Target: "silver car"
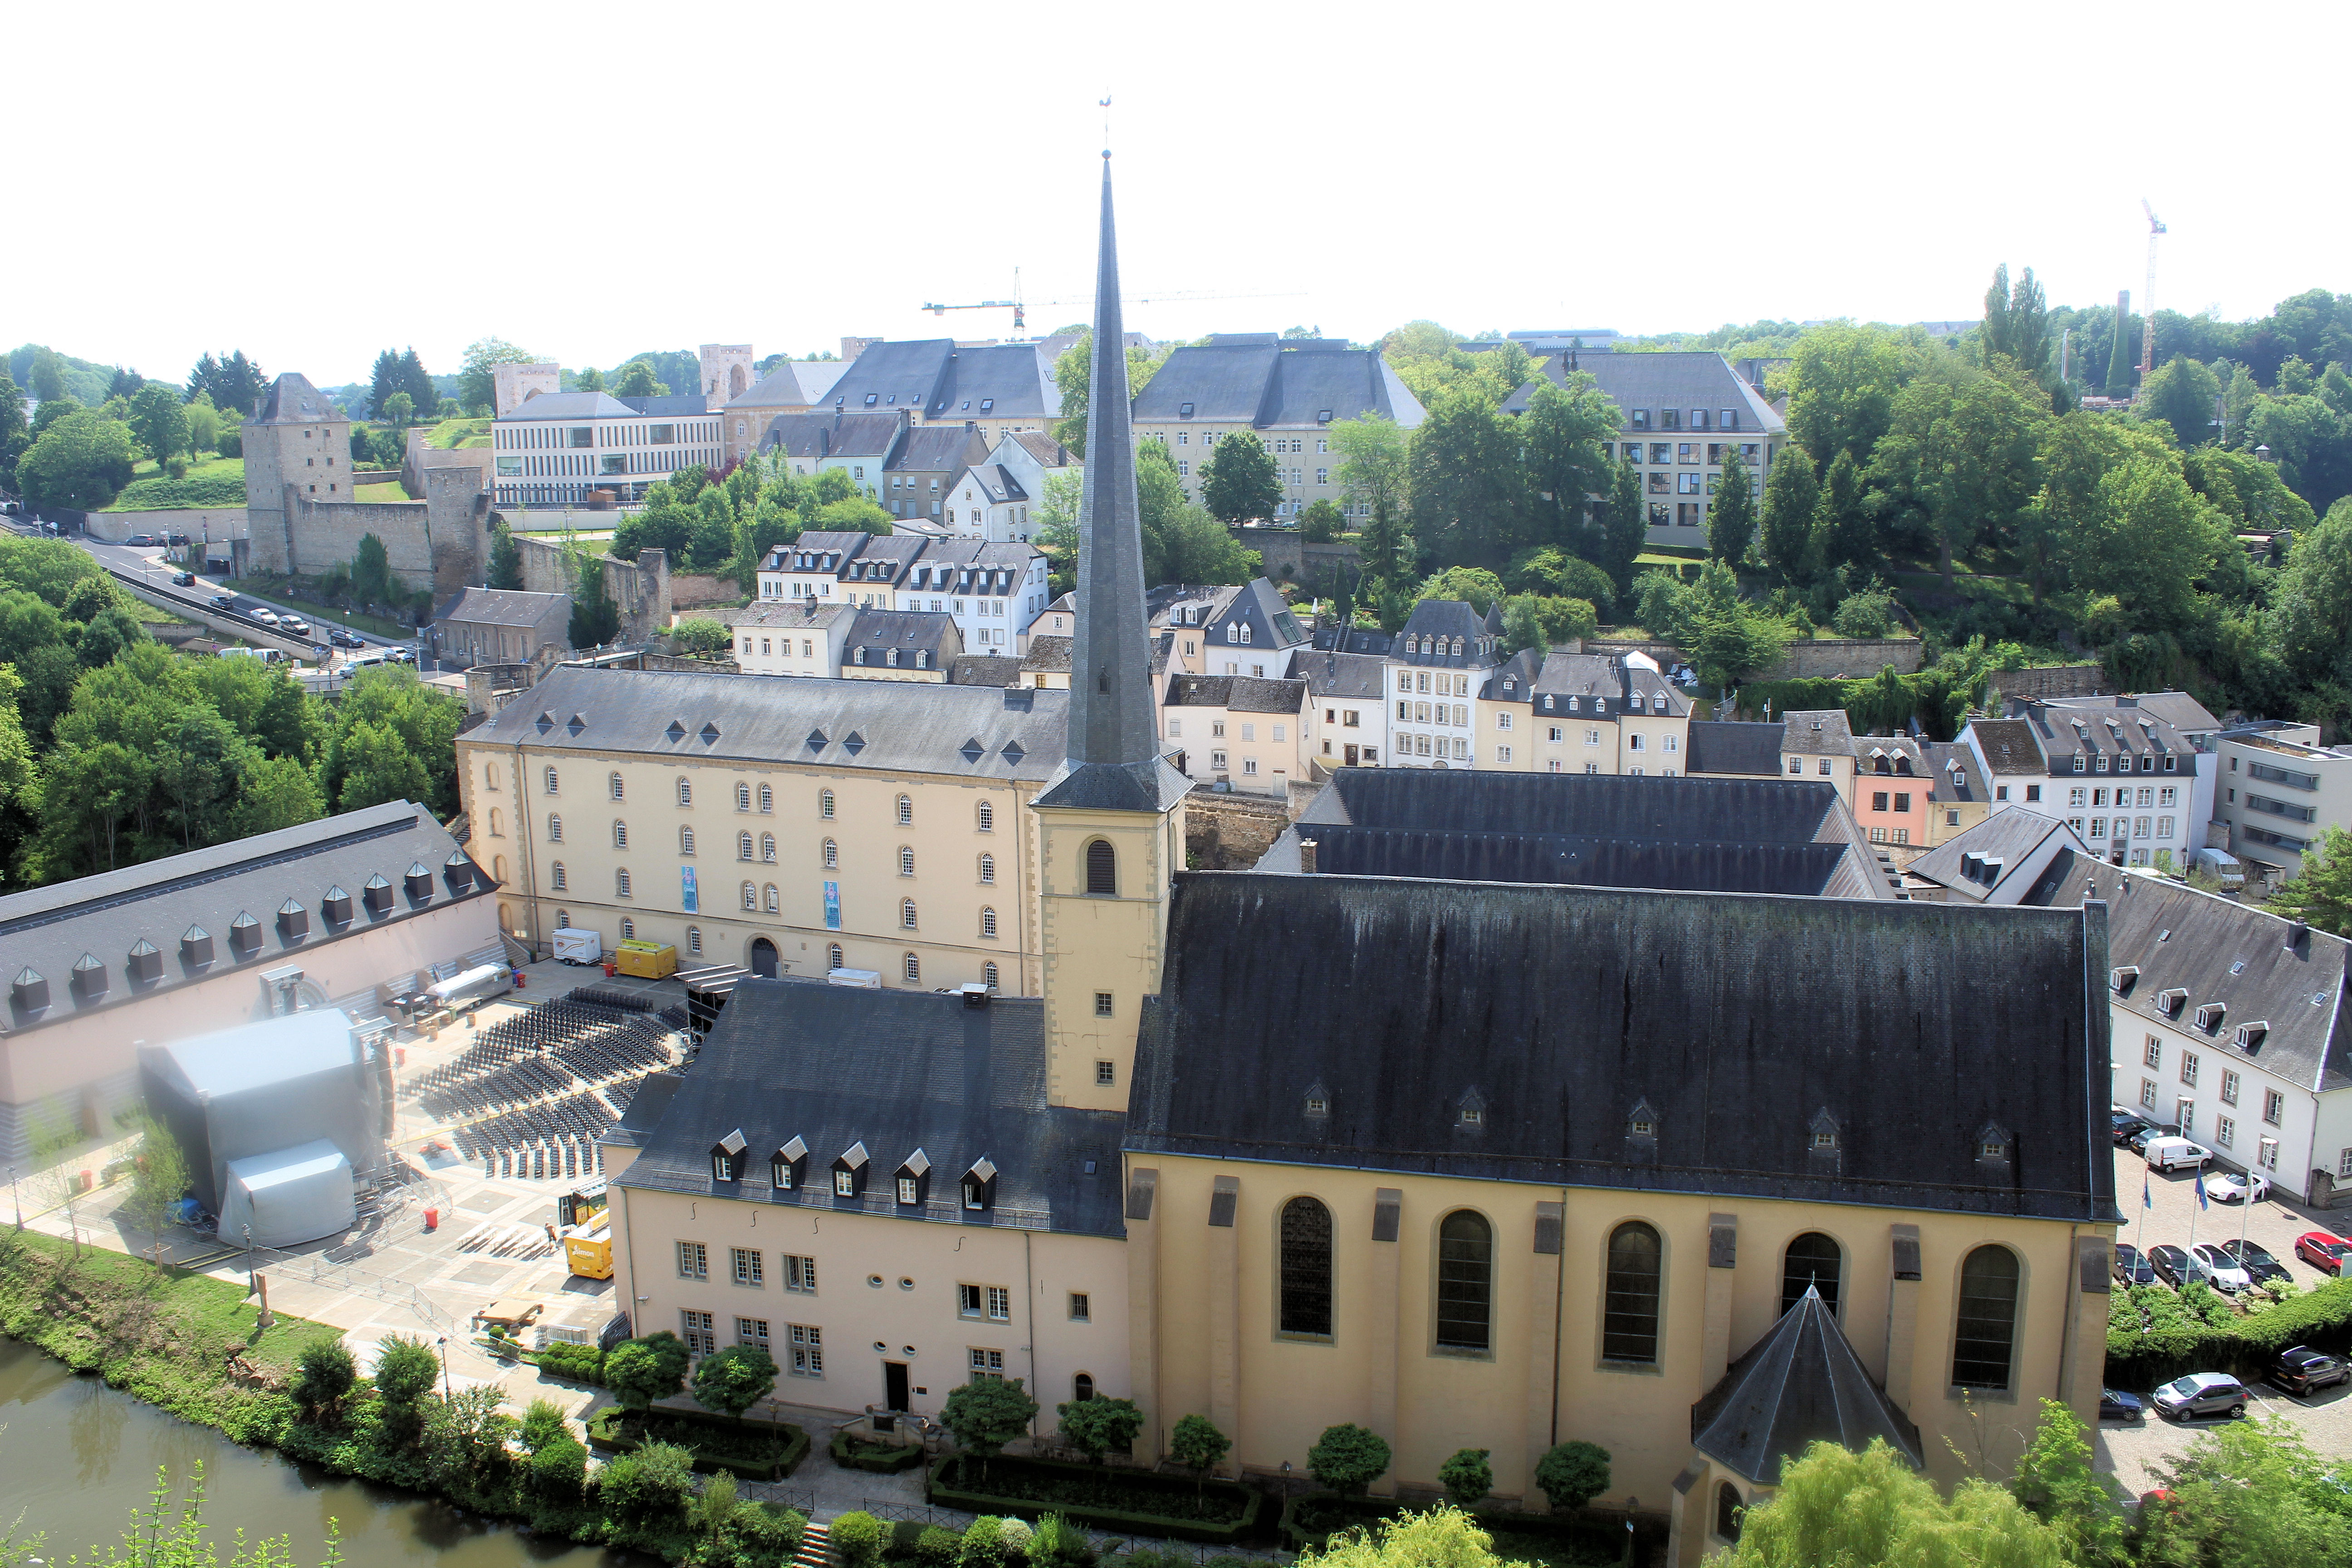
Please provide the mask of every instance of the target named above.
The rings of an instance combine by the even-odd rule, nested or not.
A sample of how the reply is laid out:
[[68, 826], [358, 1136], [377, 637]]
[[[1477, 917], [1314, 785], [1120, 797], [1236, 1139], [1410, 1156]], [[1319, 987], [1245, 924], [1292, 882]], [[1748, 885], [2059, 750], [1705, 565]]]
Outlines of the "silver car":
[[2224, 1373], [2190, 1373], [2162, 1386], [2154, 1392], [2152, 1402], [2160, 1415], [2179, 1421], [2200, 1415], [2222, 1415], [2236, 1419], [2243, 1415], [2247, 1393], [2235, 1378]]

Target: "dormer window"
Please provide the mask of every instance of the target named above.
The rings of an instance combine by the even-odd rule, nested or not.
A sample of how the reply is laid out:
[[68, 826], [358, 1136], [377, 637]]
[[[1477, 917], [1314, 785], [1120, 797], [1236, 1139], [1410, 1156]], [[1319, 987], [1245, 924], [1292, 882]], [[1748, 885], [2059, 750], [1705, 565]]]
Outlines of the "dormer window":
[[833, 1163], [834, 1192], [836, 1197], [857, 1197], [864, 1194], [870, 1159], [862, 1141], [855, 1143]]
[[894, 1173], [896, 1202], [902, 1206], [918, 1206], [927, 1201], [929, 1180], [931, 1165], [924, 1151], [919, 1147]]
[[962, 1208], [967, 1212], [984, 1212], [993, 1207], [998, 1170], [987, 1156], [982, 1156], [965, 1173], [961, 1181]]
[[1483, 1127], [1486, 1104], [1478, 1090], [1474, 1087], [1466, 1091], [1457, 1102], [1457, 1125], [1466, 1128]]
[[1572, 713], [1580, 711], [1580, 699], [1572, 695], [1569, 700], [1568, 708], [1569, 711]]
[[1327, 1117], [1329, 1112], [1329, 1094], [1325, 1085], [1318, 1079], [1308, 1086], [1305, 1098], [1305, 1114], [1310, 1117]]
[[1654, 1139], [1657, 1136], [1658, 1114], [1645, 1098], [1638, 1100], [1630, 1111], [1627, 1127], [1628, 1135], [1634, 1138]]
[[2254, 1021], [2239, 1026], [2233, 1038], [2233, 1043], [2242, 1049], [2251, 1052], [2259, 1048], [2267, 1033], [2269, 1026], [2266, 1021]]
[[1506, 693], [1515, 692], [1516, 689], [1515, 678], [1506, 677], [1503, 685]]
[[2139, 975], [2139, 968], [2135, 965], [2123, 965], [2110, 969], [2110, 988], [2119, 994], [2128, 994]]
[[1996, 1122], [1989, 1121], [1976, 1133], [1977, 1157], [1979, 1161], [2005, 1161], [2009, 1159], [2011, 1136], [2006, 1128]]
[[711, 1147], [710, 1152], [712, 1174], [714, 1182], [731, 1183], [740, 1178], [748, 1142], [739, 1127]]
[[2200, 1005], [2197, 1010], [2195, 1020], [2196, 1026], [2201, 1031], [2213, 1032], [2222, 1024], [2226, 1012], [2226, 1005], [2215, 1003]]
[[771, 1185], [778, 1192], [796, 1191], [804, 1184], [808, 1149], [803, 1140], [796, 1135], [771, 1155]]
[[1836, 1121], [1825, 1108], [1817, 1112], [1809, 1128], [1809, 1146], [1817, 1153], [1833, 1152], [1839, 1148], [1841, 1130]]

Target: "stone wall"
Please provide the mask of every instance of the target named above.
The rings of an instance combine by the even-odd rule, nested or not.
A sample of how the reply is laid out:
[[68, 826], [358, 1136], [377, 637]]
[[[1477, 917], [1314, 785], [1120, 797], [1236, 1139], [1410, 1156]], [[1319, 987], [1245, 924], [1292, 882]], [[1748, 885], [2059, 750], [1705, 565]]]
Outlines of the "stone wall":
[[[632, 563], [609, 555], [604, 558], [604, 595], [619, 610], [621, 622], [615, 640], [625, 643], [643, 643], [667, 633], [676, 608], [665, 552], [656, 547], [641, 550], [639, 563]], [[561, 545], [518, 534], [512, 536], [520, 559], [524, 590], [579, 595], [578, 568], [572, 555]]]
[[[319, 501], [287, 491], [287, 535], [292, 549], [291, 574], [319, 576], [354, 559], [361, 540], [372, 532], [383, 543], [393, 577], [406, 590], [430, 589], [436, 600], [482, 582], [487, 554], [487, 497], [473, 468], [427, 469], [425, 496], [422, 500], [400, 502]], [[273, 568], [275, 563], [257, 554], [257, 563]]]
[[681, 610], [711, 605], [735, 605], [746, 598], [737, 579], [714, 575], [679, 574], [668, 578], [672, 607]]
[[1892, 665], [1901, 674], [1916, 673], [1923, 664], [1923, 644], [1917, 639], [1823, 639], [1792, 642], [1783, 658], [1756, 679], [1769, 681], [1829, 678], [1865, 679], [1876, 676], [1884, 666]]
[[1216, 793], [1195, 788], [1186, 798], [1186, 849], [1190, 869], [1250, 869], [1290, 823], [1291, 812], [1282, 798]]
[[464, 468], [477, 472], [477, 488], [487, 490], [491, 485], [495, 454], [488, 447], [446, 449], [430, 447], [425, 428], [413, 428], [407, 434], [403, 463], [398, 472], [379, 475], [378, 482], [398, 479], [412, 498], [423, 498], [427, 488], [423, 475], [434, 468]]
[[1993, 671], [1990, 684], [2005, 698], [2053, 699], [2105, 695], [2111, 687], [2101, 666], [2091, 664]]
[[1229, 526], [1229, 534], [1244, 548], [1260, 552], [1263, 574], [1276, 583], [1293, 582], [1318, 593], [1328, 594], [1343, 584], [1353, 586], [1360, 570], [1360, 554], [1355, 543], [1344, 541], [1327, 543], [1309, 542], [1296, 530]]
[[147, 533], [161, 538], [182, 532], [193, 541], [218, 542], [246, 537], [247, 526], [247, 508], [222, 508], [89, 512], [84, 531], [89, 537], [104, 542], [121, 543], [133, 534]]

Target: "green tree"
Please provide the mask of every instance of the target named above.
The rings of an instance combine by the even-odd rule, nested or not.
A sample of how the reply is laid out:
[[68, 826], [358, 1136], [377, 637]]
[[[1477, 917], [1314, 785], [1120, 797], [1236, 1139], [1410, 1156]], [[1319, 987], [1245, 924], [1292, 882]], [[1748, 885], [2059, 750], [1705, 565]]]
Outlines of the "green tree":
[[1953, 591], [1953, 559], [1972, 552], [1980, 542], [2009, 542], [2018, 517], [2038, 488], [2034, 462], [2051, 414], [2046, 401], [2030, 401], [2001, 376], [1958, 368], [1949, 374], [1916, 376], [1897, 395], [1893, 424], [1874, 452], [1869, 473], [1925, 515], [1932, 530], [1946, 592]]
[[2220, 551], [2235, 547], [2221, 527], [2213, 509], [2192, 490], [2170, 464], [2159, 458], [2136, 455], [2101, 479], [2095, 505], [2078, 524], [2068, 545], [2068, 566], [2074, 584], [2093, 595], [2113, 595], [2126, 606], [2135, 629], [2161, 629], [2179, 626], [2195, 616], [2197, 581], [2210, 569]]
[[141, 387], [131, 401], [129, 422], [135, 436], [159, 467], [166, 465], [173, 456], [190, 449], [189, 422], [183, 405], [173, 389], [161, 383], [152, 383]]
[[1374, 503], [1371, 516], [1360, 534], [1358, 547], [1367, 584], [1376, 591], [1379, 584], [1391, 584], [1401, 585], [1413, 582], [1418, 576], [1418, 547], [1403, 524], [1401, 513], [1384, 502]]
[[37, 508], [58, 506], [88, 510], [104, 509], [131, 479], [133, 467], [131, 430], [125, 424], [88, 412], [72, 412], [47, 425], [17, 460], [16, 479], [25, 499]]
[[500, 1409], [507, 1395], [497, 1384], [480, 1384], [459, 1388], [444, 1398], [427, 1400], [423, 1447], [434, 1473], [445, 1489], [458, 1484], [478, 1487], [497, 1487], [514, 1460], [507, 1444], [519, 1424]]
[[1585, 1440], [1570, 1440], [1552, 1447], [1539, 1458], [1535, 1474], [1538, 1485], [1555, 1511], [1570, 1512], [1580, 1510], [1608, 1490], [1611, 1484], [1611, 1456], [1606, 1449]]
[[863, 531], [875, 536], [888, 536], [893, 531], [892, 516], [878, 504], [865, 497], [852, 496], [826, 502], [818, 508], [809, 522], [814, 529], [835, 531]]
[[1369, 414], [1361, 418], [1336, 421], [1329, 426], [1328, 439], [1339, 460], [1335, 476], [1349, 504], [1375, 512], [1384, 508], [1390, 517], [1402, 519], [1406, 513], [1409, 459], [1407, 436], [1391, 417]]
[[1336, 541], [1344, 531], [1345, 517], [1338, 504], [1327, 499], [1318, 499], [1305, 509], [1300, 521], [1301, 536], [1306, 542], [1322, 543]]
[[409, 751], [402, 737], [390, 726], [363, 722], [351, 725], [338, 740], [338, 755], [341, 782], [336, 796], [337, 811], [345, 813], [378, 804], [397, 801], [425, 802], [432, 795], [431, 781], [424, 762]]
[[382, 1412], [382, 1430], [394, 1447], [409, 1447], [422, 1438], [426, 1403], [440, 1377], [440, 1367], [434, 1347], [421, 1339], [395, 1334], [381, 1340], [373, 1378]]
[[44, 347], [37, 351], [31, 369], [31, 381], [37, 401], [47, 402], [59, 400], [67, 395], [66, 367], [62, 357], [54, 351]]
[[1769, 1500], [1745, 1510], [1738, 1544], [1723, 1558], [1728, 1568], [1819, 1568], [1831, 1564], [1928, 1563], [1964, 1568], [2061, 1568], [2065, 1562], [2060, 1536], [2033, 1517], [2007, 1490], [1979, 1479], [1962, 1479], [1947, 1503], [1933, 1484], [1882, 1439], [1876, 1439], [1860, 1455], [1828, 1442], [1816, 1442], [1798, 1459], [1784, 1466], [1780, 1488]]
[[1839, 565], [1864, 572], [1874, 566], [1880, 559], [1875, 521], [1871, 510], [1870, 497], [1861, 466], [1851, 451], [1841, 450], [1829, 465], [1822, 487], [1816, 529], [1820, 557], [1825, 569], [1834, 571]]
[[573, 389], [582, 392], [605, 391], [605, 379], [603, 374], [593, 367], [584, 367], [575, 374], [573, 380]]
[[1547, 546], [1523, 552], [1515, 557], [1503, 575], [1506, 584], [1517, 592], [1587, 599], [1603, 610], [1612, 607], [1618, 586], [1604, 570], [1589, 560]]
[[1188, 1413], [1171, 1431], [1169, 1449], [1171, 1459], [1196, 1473], [1196, 1492], [1209, 1472], [1221, 1463], [1232, 1447], [1231, 1440], [1204, 1415]]
[[2173, 1495], [2169, 1506], [2142, 1507], [2137, 1559], [2149, 1565], [2201, 1564], [2215, 1568], [2264, 1568], [2282, 1563], [2338, 1564], [2346, 1561], [2345, 1531], [2352, 1515], [2340, 1484], [2337, 1455], [2315, 1451], [2303, 1430], [2282, 1416], [2223, 1423], [2202, 1432], [2175, 1465], [2155, 1467], [2155, 1479]]
[[1022, 1379], [980, 1378], [954, 1388], [946, 1398], [940, 1419], [963, 1449], [982, 1460], [982, 1476], [986, 1475], [986, 1461], [1000, 1452], [1005, 1445], [1027, 1434], [1040, 1406], [1025, 1391]]
[[2127, 310], [2127, 293], [2120, 296], [2111, 331], [2110, 353], [2104, 384], [2105, 395], [2112, 399], [2129, 396], [2136, 374], [2136, 354], [2141, 334]]
[[[1081, 330], [1076, 342], [1055, 359], [1054, 379], [1061, 395], [1060, 418], [1055, 428], [1055, 438], [1084, 456], [1087, 434], [1087, 413], [1090, 396], [1093, 341], [1091, 327]], [[1163, 361], [1139, 347], [1129, 344], [1126, 352], [1129, 399], [1140, 395]]]
[[1419, 601], [1461, 601], [1468, 603], [1481, 616], [1507, 594], [1504, 583], [1495, 573], [1481, 568], [1454, 566], [1430, 576], [1421, 584], [1416, 596]]
[[667, 384], [656, 379], [653, 366], [648, 361], [641, 358], [630, 362], [618, 372], [619, 378], [614, 389], [614, 395], [620, 398], [657, 397], [667, 395], [669, 391]]
[[2352, 937], [2352, 833], [2340, 824], [2324, 825], [2317, 838], [2305, 850], [2297, 874], [2282, 884], [2267, 906], [2273, 913], [2309, 922], [2313, 927], [2343, 937]]
[[1151, 584], [1245, 584], [1259, 574], [1262, 558], [1260, 552], [1246, 550], [1235, 541], [1226, 528], [1200, 507], [1186, 505], [1145, 531], [1143, 542], [1146, 580]]
[[357, 1365], [349, 1348], [340, 1339], [310, 1340], [297, 1355], [296, 1375], [289, 1393], [308, 1419], [339, 1425], [346, 1402], [358, 1384]]
[[533, 363], [535, 356], [494, 335], [474, 342], [463, 352], [458, 384], [458, 401], [467, 408], [488, 411], [495, 408], [495, 366], [503, 363]]
[[372, 416], [383, 416], [390, 396], [395, 392], [402, 390], [401, 356], [398, 352], [387, 348], [380, 351], [372, 366], [368, 408]]
[[1414, 537], [1442, 563], [1499, 567], [1524, 543], [1525, 475], [1518, 458], [1518, 433], [1513, 421], [1478, 396], [1458, 393], [1440, 399], [1412, 436], [1409, 473]]
[[2006, 262], [1998, 267], [1985, 300], [1986, 311], [1981, 342], [1987, 356], [2002, 355], [2038, 381], [2048, 381], [2050, 347], [2048, 312], [2043, 291], [2029, 266], [2011, 288]]
[[1207, 510], [1223, 523], [1234, 524], [1272, 518], [1282, 500], [1282, 487], [1272, 458], [1255, 433], [1244, 431], [1223, 436], [1213, 458], [1202, 466], [1199, 493]]
[[32, 438], [26, 414], [26, 403], [23, 394], [10, 376], [0, 370], [0, 481], [13, 486], [17, 461]]
[[666, 1330], [614, 1346], [606, 1357], [604, 1378], [623, 1405], [631, 1409], [645, 1410], [658, 1399], [676, 1395], [682, 1388], [689, 1359], [686, 1345], [674, 1334]]
[[738, 1344], [705, 1356], [695, 1367], [692, 1381], [693, 1396], [707, 1408], [740, 1420], [750, 1407], [772, 1393], [779, 1369], [768, 1352], [755, 1346]]
[[740, 1504], [735, 1475], [731, 1471], [720, 1470], [707, 1479], [697, 1507], [699, 1525], [703, 1533], [715, 1541], [736, 1516]]
[[392, 394], [381, 410], [381, 416], [394, 431], [404, 430], [413, 422], [415, 405], [410, 395], [404, 391]]
[[1307, 1454], [1309, 1470], [1321, 1484], [1345, 1495], [1360, 1495], [1388, 1468], [1392, 1457], [1389, 1445], [1371, 1430], [1354, 1424], [1340, 1424], [1327, 1427]]
[[1466, 1510], [1492, 1491], [1493, 1476], [1488, 1449], [1465, 1448], [1455, 1451], [1439, 1468], [1438, 1479], [1451, 1503]]
[[394, 589], [386, 547], [380, 536], [372, 531], [363, 533], [356, 548], [350, 568], [352, 596], [362, 606], [387, 604], [394, 598]]
[[160, 1275], [163, 1231], [189, 1184], [189, 1171], [181, 1148], [170, 1131], [150, 1114], [140, 1117], [141, 1140], [133, 1159], [133, 1184], [124, 1205], [131, 1216], [150, 1231], [152, 1240], [152, 1265]]
[[1611, 478], [1609, 496], [1602, 511], [1599, 563], [1622, 591], [1632, 583], [1636, 560], [1647, 538], [1647, 522], [1642, 493], [1640, 472], [1630, 464], [1620, 462]]
[[2214, 440], [2222, 395], [2221, 384], [2211, 370], [2187, 355], [2178, 355], [2150, 373], [2135, 402], [2135, 412], [2145, 420], [2162, 423], [2172, 430], [2180, 447], [2185, 449]]
[[1061, 1403], [1056, 1407], [1062, 1437], [1095, 1463], [1101, 1463], [1108, 1453], [1114, 1450], [1124, 1452], [1131, 1447], [1142, 1427], [1142, 1414], [1132, 1400], [1122, 1398], [1098, 1397]]
[[829, 1542], [839, 1560], [841, 1568], [877, 1568], [881, 1562], [885, 1532], [881, 1522], [870, 1513], [861, 1510], [853, 1510], [837, 1516], [828, 1528]]
[[2024, 1507], [2059, 1535], [2062, 1561], [2069, 1564], [2121, 1564], [2126, 1562], [2122, 1515], [2115, 1500], [2094, 1472], [2092, 1449], [2084, 1426], [2063, 1404], [2044, 1397], [2035, 1436], [2019, 1461], [2008, 1487]]
[[1727, 444], [1717, 490], [1708, 510], [1707, 527], [1709, 548], [1714, 557], [1737, 566], [1745, 560], [1754, 541], [1757, 521], [1753, 481], [1734, 444]]
[[186, 423], [188, 448], [194, 453], [218, 452], [221, 444], [222, 418], [208, 394], [199, 393], [182, 405]]
[[492, 522], [492, 544], [488, 564], [487, 587], [502, 590], [520, 590], [525, 586], [520, 549], [506, 523], [501, 518]]
[[1784, 582], [1796, 583], [1806, 579], [1821, 493], [1813, 459], [1801, 447], [1792, 444], [1785, 447], [1774, 461], [1766, 480], [1761, 514], [1760, 548], [1765, 559]]
[[2233, 367], [2224, 387], [2221, 439], [2224, 446], [2242, 449], [2249, 445], [2248, 435], [2249, 421], [2260, 394], [2259, 385], [2246, 366], [2240, 364]]
[[68, 395], [55, 398], [40, 400], [35, 411], [30, 426], [32, 436], [37, 438], [56, 423], [70, 415], [86, 412], [86, 405], [78, 398]]
[[530, 1479], [535, 1493], [543, 1500], [559, 1507], [577, 1504], [583, 1488], [588, 1454], [585, 1447], [567, 1435], [551, 1439], [534, 1450], [530, 1463]]
[[1316, 1568], [1503, 1568], [1503, 1560], [1495, 1553], [1492, 1537], [1476, 1524], [1473, 1517], [1450, 1504], [1376, 1522], [1370, 1530], [1340, 1532], [1323, 1552], [1299, 1559]]
[[1840, 452], [1851, 452], [1858, 464], [1868, 464], [1877, 441], [1890, 428], [1895, 395], [1910, 379], [1913, 366], [1900, 341], [1882, 329], [1839, 322], [1807, 331], [1798, 342], [1786, 376], [1789, 392], [1787, 421], [1790, 436], [1821, 465], [1830, 465]]
[[410, 346], [404, 351], [399, 360], [400, 389], [409, 395], [413, 412], [421, 417], [432, 416], [438, 408], [441, 399], [433, 380], [414, 347]]
[[1571, 373], [1564, 388], [1540, 380], [1519, 421], [1521, 467], [1531, 540], [1578, 553], [1593, 547], [1588, 541], [1590, 497], [1607, 489], [1614, 468], [1603, 444], [1613, 441], [1622, 423], [1622, 414], [1589, 373]]
[[[624, 1520], [660, 1527], [683, 1525], [694, 1494], [693, 1454], [684, 1447], [654, 1441], [607, 1464], [603, 1469], [599, 1496], [606, 1507]], [[848, 1568], [848, 1554], [843, 1552], [845, 1568]]]

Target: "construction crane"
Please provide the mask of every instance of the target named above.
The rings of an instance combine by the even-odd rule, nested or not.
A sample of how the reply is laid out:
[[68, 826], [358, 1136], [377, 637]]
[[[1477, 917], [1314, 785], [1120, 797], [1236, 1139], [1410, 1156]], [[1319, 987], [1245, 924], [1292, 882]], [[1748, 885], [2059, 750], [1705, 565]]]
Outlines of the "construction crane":
[[[925, 302], [920, 308], [937, 316], [950, 310], [1008, 308], [1014, 311], [1013, 325], [1016, 339], [1025, 336], [1025, 305], [1016, 268], [1013, 298], [962, 303]], [[1178, 300], [1231, 300], [1302, 297], [1305, 291], [1280, 293], [1218, 293], [1196, 291], [1171, 291], [1128, 296], [1128, 303], [1143, 304]], [[1093, 306], [1093, 295], [1034, 301], [1043, 306]]]
[[2146, 287], [2142, 302], [2144, 320], [2142, 350], [2138, 371], [2143, 386], [2152, 371], [2155, 331], [2154, 284], [2157, 267], [2158, 237], [2168, 232], [2167, 226], [2157, 216], [2144, 196], [2141, 203], [2148, 224], [2148, 245]]

